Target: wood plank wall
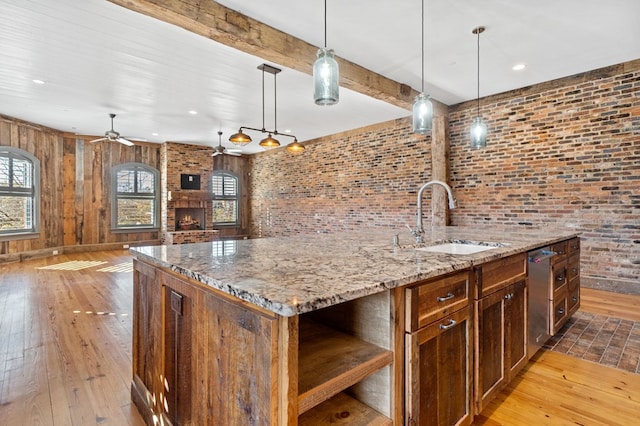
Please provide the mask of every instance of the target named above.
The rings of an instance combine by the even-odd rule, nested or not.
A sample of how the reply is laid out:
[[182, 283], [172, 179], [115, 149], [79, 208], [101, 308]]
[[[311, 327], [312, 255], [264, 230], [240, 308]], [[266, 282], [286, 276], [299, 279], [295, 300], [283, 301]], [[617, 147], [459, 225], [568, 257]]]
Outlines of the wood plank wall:
[[11, 146], [27, 151], [41, 161], [41, 218], [40, 234], [37, 238], [0, 240], [0, 262], [19, 260], [20, 253], [39, 251], [43, 254], [51, 249], [72, 246], [107, 245], [117, 243], [130, 243], [159, 240], [159, 232], [112, 233], [110, 227], [110, 173], [113, 166], [128, 162], [140, 162], [159, 169], [159, 144], [137, 143], [133, 148], [117, 143], [102, 142], [93, 144], [89, 143], [90, 137], [81, 137], [6, 116], [0, 115], [0, 146]]

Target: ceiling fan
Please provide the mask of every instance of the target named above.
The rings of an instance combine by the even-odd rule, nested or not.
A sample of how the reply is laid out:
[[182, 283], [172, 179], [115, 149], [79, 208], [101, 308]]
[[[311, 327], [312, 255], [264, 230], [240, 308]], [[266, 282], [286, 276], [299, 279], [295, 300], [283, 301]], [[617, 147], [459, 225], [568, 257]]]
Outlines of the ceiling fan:
[[219, 141], [219, 145], [215, 147], [214, 146], [214, 151], [212, 155], [214, 157], [223, 154], [235, 156], [241, 156], [242, 150], [233, 148], [226, 148], [222, 146], [221, 141], [221, 137], [223, 133], [222, 131], [218, 131]]
[[133, 146], [134, 143], [125, 138], [120, 136], [120, 133], [114, 130], [113, 125], [113, 121], [117, 114], [110, 113], [109, 115], [111, 119], [111, 129], [106, 131], [104, 137], [100, 138], [90, 141], [92, 143], [101, 141], [105, 140], [112, 141], [116, 141], [123, 144], [127, 146]]

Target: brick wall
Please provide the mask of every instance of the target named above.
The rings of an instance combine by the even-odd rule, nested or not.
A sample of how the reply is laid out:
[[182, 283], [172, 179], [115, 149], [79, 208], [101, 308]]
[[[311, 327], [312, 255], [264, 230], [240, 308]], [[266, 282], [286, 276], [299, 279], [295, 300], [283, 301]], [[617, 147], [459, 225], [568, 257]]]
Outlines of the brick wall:
[[[474, 101], [450, 107], [451, 181], [459, 207], [452, 211], [452, 225], [520, 224], [533, 228], [551, 226], [571, 227], [582, 234], [582, 275], [585, 284], [623, 291], [640, 290], [640, 60], [482, 99], [482, 114], [489, 124], [488, 149], [480, 151], [469, 150], [467, 134], [475, 108]], [[329, 232], [367, 227], [391, 227], [400, 231], [406, 223], [414, 226], [417, 188], [431, 178], [430, 140], [412, 135], [408, 118], [311, 141], [302, 156], [290, 156], [284, 149], [251, 156], [251, 234], [257, 236], [286, 235], [301, 232]], [[428, 197], [425, 203], [425, 219], [430, 215]]]
[[468, 127], [476, 110], [473, 102], [451, 107], [449, 116], [452, 171], [451, 179], [460, 207], [453, 214], [453, 224], [523, 224], [539, 227], [560, 224], [582, 232], [581, 271], [584, 283], [613, 287], [636, 285], [640, 291], [640, 60], [483, 99], [481, 103], [481, 112], [489, 127], [488, 148], [482, 151], [473, 151], [468, 148]]
[[298, 156], [289, 155], [284, 149], [253, 155], [251, 162], [251, 234], [255, 236], [289, 235], [296, 233], [330, 232], [357, 229], [364, 227], [384, 227], [393, 226], [403, 230], [405, 223], [414, 226], [415, 220], [417, 190], [421, 184], [429, 180], [431, 165], [430, 137], [418, 137], [412, 134], [409, 120], [402, 119], [313, 141], [307, 144], [305, 152]]

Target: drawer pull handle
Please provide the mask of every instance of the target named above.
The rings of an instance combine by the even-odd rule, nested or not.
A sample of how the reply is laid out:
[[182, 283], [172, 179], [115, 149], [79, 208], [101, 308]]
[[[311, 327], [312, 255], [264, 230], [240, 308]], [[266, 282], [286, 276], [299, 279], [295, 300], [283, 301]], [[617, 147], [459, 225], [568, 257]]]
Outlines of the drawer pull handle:
[[440, 324], [440, 329], [445, 330], [449, 329], [456, 325], [457, 323], [455, 320], [451, 319], [450, 319], [448, 324]]
[[454, 298], [454, 294], [449, 292], [448, 292], [446, 296], [438, 296], [437, 299], [438, 302], [443, 302], [451, 299]]
[[559, 308], [558, 310], [558, 314], [561, 315], [563, 315], [565, 312], [564, 308]]
[[504, 298], [506, 300], [512, 300], [514, 296], [514, 294], [512, 293], [505, 295]]
[[572, 299], [573, 302], [577, 302], [578, 300], [579, 299], [575, 296], [573, 296]]
[[565, 276], [563, 275], [558, 275], [556, 278], [557, 281], [559, 282], [563, 282], [565, 278]]

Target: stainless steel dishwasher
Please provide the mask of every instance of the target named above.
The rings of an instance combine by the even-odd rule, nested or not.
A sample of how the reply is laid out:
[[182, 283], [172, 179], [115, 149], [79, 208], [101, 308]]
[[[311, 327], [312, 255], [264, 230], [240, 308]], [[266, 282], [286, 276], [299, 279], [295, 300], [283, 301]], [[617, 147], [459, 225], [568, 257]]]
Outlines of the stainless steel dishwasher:
[[528, 252], [529, 282], [528, 315], [529, 322], [528, 331], [528, 355], [530, 359], [544, 344], [551, 337], [549, 333], [550, 323], [550, 271], [551, 267], [550, 262], [550, 258], [557, 253], [550, 250], [550, 247], [546, 246], [530, 252]]

